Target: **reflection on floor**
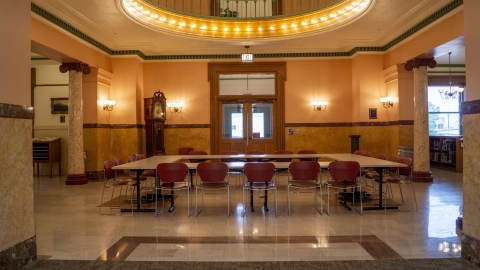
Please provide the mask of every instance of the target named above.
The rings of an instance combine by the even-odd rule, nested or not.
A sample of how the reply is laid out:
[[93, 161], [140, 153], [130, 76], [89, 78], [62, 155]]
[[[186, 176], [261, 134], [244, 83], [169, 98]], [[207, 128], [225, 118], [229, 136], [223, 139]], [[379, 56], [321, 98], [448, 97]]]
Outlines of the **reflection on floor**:
[[[459, 258], [461, 250], [460, 239], [456, 232], [455, 220], [460, 215], [462, 200], [462, 174], [433, 169], [434, 183], [414, 183], [419, 209], [411, 212], [414, 207], [412, 192], [408, 184], [404, 189], [405, 205], [400, 207], [400, 211], [364, 211], [362, 216], [339, 205], [332, 199], [331, 216], [314, 211], [312, 194], [291, 194], [291, 215], [286, 214], [286, 177], [280, 177], [279, 202], [280, 215], [276, 218], [274, 214], [273, 196], [268, 196], [270, 212], [266, 213], [261, 209], [262, 199], [255, 196], [255, 212], [247, 211], [245, 218], [241, 218], [242, 200], [242, 188], [232, 188], [232, 204], [235, 211], [228, 219], [226, 213], [226, 195], [205, 195], [205, 208], [199, 216], [187, 217], [187, 196], [181, 196], [176, 199], [177, 207], [173, 214], [166, 212], [155, 218], [153, 213], [122, 213], [117, 209], [112, 210], [103, 206], [101, 216], [98, 209], [104, 183], [94, 182], [79, 186], [65, 186], [63, 177], [34, 177], [35, 193], [35, 221], [38, 255], [43, 259], [88, 260], [165, 261], [289, 261], [336, 260], [380, 260], [424, 258]], [[394, 201], [401, 201], [397, 186], [393, 186]], [[110, 199], [111, 189], [107, 189], [106, 196]]]

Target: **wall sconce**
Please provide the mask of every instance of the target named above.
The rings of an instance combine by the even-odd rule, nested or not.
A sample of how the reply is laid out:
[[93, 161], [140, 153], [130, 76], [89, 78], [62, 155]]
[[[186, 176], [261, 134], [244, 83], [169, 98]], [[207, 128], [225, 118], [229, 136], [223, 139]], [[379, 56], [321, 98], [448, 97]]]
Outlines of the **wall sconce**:
[[393, 106], [392, 97], [386, 96], [388, 97], [382, 97], [380, 98], [380, 102], [381, 102], [384, 108], [394, 107]]
[[311, 104], [313, 107], [314, 111], [322, 111], [326, 110], [326, 108], [328, 104], [328, 102], [326, 101], [312, 101]]
[[114, 100], [105, 100], [103, 101], [104, 107], [103, 105], [103, 110], [110, 111], [112, 111], [114, 106], [116, 103], [116, 101]]
[[184, 107], [184, 104], [182, 103], [168, 103], [167, 106], [169, 108], [170, 112], [175, 113], [179, 113], [181, 112], [183, 107]]

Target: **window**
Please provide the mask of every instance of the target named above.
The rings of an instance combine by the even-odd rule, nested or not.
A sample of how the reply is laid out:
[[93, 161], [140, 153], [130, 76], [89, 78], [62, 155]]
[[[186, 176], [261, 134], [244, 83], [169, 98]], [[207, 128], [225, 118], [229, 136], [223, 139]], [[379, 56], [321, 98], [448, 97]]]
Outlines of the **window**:
[[438, 91], [440, 89], [448, 88], [450, 86], [446, 86], [442, 87], [428, 87], [428, 100], [429, 122], [429, 135], [461, 135], [461, 118], [459, 108], [461, 98], [451, 99], [442, 99]]

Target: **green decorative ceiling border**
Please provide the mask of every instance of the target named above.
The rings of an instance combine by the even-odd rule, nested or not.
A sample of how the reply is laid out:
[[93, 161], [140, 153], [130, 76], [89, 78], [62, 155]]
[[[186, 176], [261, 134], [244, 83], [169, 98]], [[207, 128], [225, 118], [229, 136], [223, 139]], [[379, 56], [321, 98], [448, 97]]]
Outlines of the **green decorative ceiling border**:
[[[240, 54], [231, 54], [211, 55], [207, 54], [201, 55], [157, 55], [147, 56], [139, 50], [113, 50], [92, 38], [31, 2], [31, 11], [77, 37], [87, 42], [112, 56], [121, 56], [123, 55], [138, 56], [144, 60], [184, 60], [207, 59], [236, 59], [240, 58]], [[381, 47], [356, 47], [348, 52], [322, 52], [300, 53], [282, 53], [260, 54], [254, 54], [254, 58], [293, 58], [324, 57], [348, 57], [353, 55], [358, 52], [383, 52], [391, 48], [422, 29], [455, 9], [463, 4], [463, 0], [455, 0], [450, 3], [425, 19], [387, 44]]]

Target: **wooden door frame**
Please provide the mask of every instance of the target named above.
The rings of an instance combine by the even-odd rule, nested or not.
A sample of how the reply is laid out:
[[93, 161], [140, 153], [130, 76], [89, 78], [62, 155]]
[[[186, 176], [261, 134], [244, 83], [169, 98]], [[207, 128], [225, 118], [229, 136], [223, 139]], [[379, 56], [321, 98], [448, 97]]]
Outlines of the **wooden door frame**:
[[[232, 63], [208, 63], [208, 80], [210, 83], [210, 117], [211, 129], [210, 133], [211, 151], [212, 154], [218, 154], [220, 150], [221, 121], [218, 116], [220, 111], [219, 102], [224, 97], [219, 97], [219, 74], [258, 73], [270, 73], [275, 74], [275, 95], [255, 95], [256, 100], [276, 99], [277, 109], [274, 121], [275, 129], [274, 134], [277, 136], [276, 141], [276, 149], [284, 149], [285, 145], [285, 134], [284, 130], [285, 122], [285, 98], [286, 62], [261, 62], [247, 63], [236, 62]], [[246, 99], [244, 95], [226, 96], [225, 99]]]

